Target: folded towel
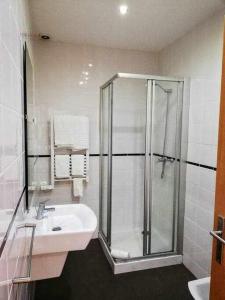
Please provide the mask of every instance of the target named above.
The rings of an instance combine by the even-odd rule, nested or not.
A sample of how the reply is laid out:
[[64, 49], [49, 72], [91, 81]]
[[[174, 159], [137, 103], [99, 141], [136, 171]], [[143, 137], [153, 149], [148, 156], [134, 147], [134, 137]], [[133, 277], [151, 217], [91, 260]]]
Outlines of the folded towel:
[[66, 178], [70, 177], [70, 170], [69, 159], [69, 155], [55, 155], [55, 174], [57, 178]]
[[84, 155], [71, 155], [72, 169], [72, 176], [84, 176]]
[[129, 259], [130, 257], [130, 253], [126, 251], [117, 249], [111, 249], [111, 254], [113, 258], [122, 259]]
[[72, 147], [73, 145], [73, 116], [69, 115], [55, 115], [54, 118], [54, 142], [56, 146], [64, 146]]
[[73, 196], [76, 197], [82, 197], [83, 195], [83, 180], [85, 179], [81, 178], [74, 178], [73, 181]]
[[55, 145], [60, 147], [70, 147], [74, 149], [75, 150], [79, 150], [88, 149], [89, 147], [89, 122], [88, 118], [84, 116], [62, 115], [55, 115], [54, 118], [54, 131]]
[[88, 149], [89, 147], [89, 121], [87, 117], [83, 116], [74, 116], [73, 119], [73, 130], [74, 128], [73, 143], [74, 147], [72, 148], [79, 150]]

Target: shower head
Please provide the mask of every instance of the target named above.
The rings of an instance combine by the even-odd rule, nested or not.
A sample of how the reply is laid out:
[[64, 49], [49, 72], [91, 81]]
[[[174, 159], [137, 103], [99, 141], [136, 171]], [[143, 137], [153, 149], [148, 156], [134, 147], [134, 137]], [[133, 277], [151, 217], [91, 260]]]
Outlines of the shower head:
[[156, 83], [156, 87], [157, 86], [162, 89], [165, 93], [172, 93], [172, 89], [167, 89], [163, 88], [160, 84]]

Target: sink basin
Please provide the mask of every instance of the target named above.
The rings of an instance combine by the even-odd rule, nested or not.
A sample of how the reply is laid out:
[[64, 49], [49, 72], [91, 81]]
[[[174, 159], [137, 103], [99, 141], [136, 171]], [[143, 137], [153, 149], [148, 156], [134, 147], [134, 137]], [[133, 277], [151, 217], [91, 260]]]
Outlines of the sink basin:
[[[81, 250], [85, 249], [89, 242], [92, 237], [97, 225], [97, 220], [95, 215], [90, 208], [83, 204], [72, 204], [68, 205], [59, 205], [55, 206], [55, 211], [47, 212], [47, 217], [41, 220], [36, 220], [36, 211], [34, 208], [31, 212], [31, 217], [30, 221], [37, 223], [33, 248], [33, 254], [54, 253], [58, 252], [67, 251]], [[58, 231], [52, 231], [56, 227], [62, 228]]]
[[70, 204], [66, 205], [55, 205], [55, 211], [51, 211], [47, 212], [47, 216], [41, 220], [36, 220], [36, 212], [35, 208], [32, 208], [27, 218], [27, 222], [36, 223], [36, 228], [33, 247], [32, 266], [32, 279], [35, 280], [60, 276], [62, 270], [68, 253], [69, 251], [82, 250], [86, 248], [92, 237], [97, 227], [97, 219], [93, 211], [87, 206], [83, 204]]
[[190, 291], [192, 295], [195, 300], [209, 300], [210, 281], [210, 277], [206, 277], [201, 279], [195, 280], [188, 282], [188, 286]]

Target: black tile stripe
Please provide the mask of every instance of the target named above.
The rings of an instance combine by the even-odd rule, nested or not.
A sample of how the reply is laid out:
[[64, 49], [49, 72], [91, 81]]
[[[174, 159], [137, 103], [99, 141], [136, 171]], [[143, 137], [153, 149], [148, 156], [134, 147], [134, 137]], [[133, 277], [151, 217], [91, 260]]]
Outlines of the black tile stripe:
[[10, 222], [6, 233], [4, 237], [1, 245], [0, 246], [0, 258], [1, 256], [3, 251], [7, 240], [11, 229], [17, 213], [19, 207], [24, 194], [26, 190], [26, 187], [24, 187], [22, 192], [20, 196], [16, 207], [13, 214], [12, 218]]
[[160, 157], [166, 157], [168, 159], [173, 159], [175, 162], [175, 160], [180, 161], [180, 159], [178, 158], [176, 159], [175, 157], [167, 156], [161, 154], [155, 153], [153, 153], [153, 156]]
[[145, 153], [114, 153], [116, 154], [112, 154], [112, 156], [145, 156]]
[[28, 158], [37, 158], [41, 157], [40, 158], [44, 157], [48, 158], [46, 157], [50, 157], [50, 155], [28, 155]]
[[195, 163], [190, 161], [186, 161], [187, 164], [194, 165], [195, 166], [204, 168], [216, 171], [217, 169], [218, 168], [206, 165]]
[[[217, 169], [218, 168], [214, 167], [206, 165], [193, 162], [189, 161], [184, 161], [188, 164], [204, 168], [216, 171]], [[112, 154], [112, 156], [118, 156], [116, 157], [125, 156], [145, 156], [145, 153], [114, 153], [116, 154]], [[28, 157], [33, 158], [40, 158], [44, 157], [47, 158], [51, 156], [49, 155], [28, 155]], [[97, 153], [93, 153], [88, 155], [91, 157], [98, 157], [101, 155]], [[166, 156], [166, 158], [171, 159], [177, 160], [179, 163], [180, 159], [179, 158], [177, 159], [174, 158], [176, 157]], [[154, 153], [153, 154], [154, 156], [163, 157], [163, 155], [162, 154]], [[103, 156], [108, 156], [108, 154], [103, 154]]]

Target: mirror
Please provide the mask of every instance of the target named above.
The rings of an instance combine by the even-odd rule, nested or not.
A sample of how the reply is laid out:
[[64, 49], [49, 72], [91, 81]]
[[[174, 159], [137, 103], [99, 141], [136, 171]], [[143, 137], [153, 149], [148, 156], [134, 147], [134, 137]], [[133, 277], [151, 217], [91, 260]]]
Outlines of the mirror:
[[26, 174], [27, 192], [26, 198], [27, 200], [27, 208], [32, 200], [33, 192], [31, 186], [35, 179], [35, 168], [36, 158], [34, 154], [36, 145], [34, 137], [35, 137], [36, 127], [36, 121], [34, 110], [35, 105], [34, 90], [34, 74], [30, 56], [28, 48], [25, 43], [24, 52], [25, 50], [24, 57], [24, 98], [25, 130], [25, 145], [26, 165], [25, 170]]
[[[23, 97], [22, 96], [21, 110], [24, 117], [17, 115], [14, 114], [8, 115], [0, 107], [0, 119], [1, 137], [3, 137], [3, 130], [5, 133], [7, 126], [15, 126], [15, 130], [10, 132], [4, 139], [4, 152], [0, 149], [1, 162], [5, 161], [12, 162], [12, 168], [9, 168], [4, 174], [0, 174], [1, 179], [0, 182], [0, 192], [1, 196], [0, 207], [0, 254], [3, 249], [16, 216], [20, 218], [22, 216], [21, 212], [28, 206], [28, 198], [30, 198], [30, 193], [28, 194], [28, 189], [26, 188], [28, 180], [28, 173], [31, 179], [34, 171], [34, 164], [32, 160], [26, 158], [28, 151], [32, 151], [27, 146], [30, 138], [30, 134], [32, 130], [33, 124], [32, 120], [27, 119], [27, 114], [32, 115], [31, 112], [34, 106], [34, 96], [33, 98], [34, 90], [33, 69], [28, 49], [26, 43], [24, 43], [23, 50], [23, 67], [22, 71], [23, 75], [23, 81], [21, 78], [21, 90]], [[14, 165], [13, 161], [16, 152], [25, 153], [21, 159], [17, 160]], [[17, 191], [20, 196], [17, 203], [11, 200]], [[21, 165], [25, 165], [25, 176], [20, 171], [24, 169]], [[23, 139], [18, 143], [18, 137]]]

